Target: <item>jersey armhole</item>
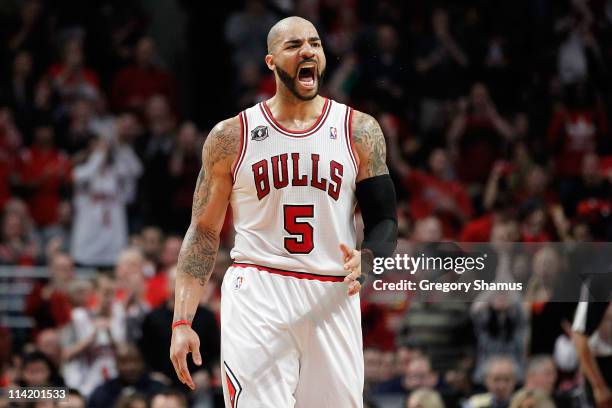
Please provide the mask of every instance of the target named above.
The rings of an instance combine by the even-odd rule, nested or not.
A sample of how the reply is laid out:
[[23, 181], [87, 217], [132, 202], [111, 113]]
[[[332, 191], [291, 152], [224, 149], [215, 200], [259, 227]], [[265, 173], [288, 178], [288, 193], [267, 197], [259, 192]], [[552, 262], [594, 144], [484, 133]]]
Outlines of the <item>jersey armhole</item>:
[[347, 148], [355, 169], [356, 174], [358, 174], [359, 168], [359, 157], [354, 146], [352, 134], [352, 127], [353, 109], [347, 106], [345, 117], [345, 132], [346, 142]]
[[238, 154], [232, 166], [232, 184], [235, 184], [237, 174], [244, 158], [247, 146], [248, 140], [247, 136], [248, 132], [248, 123], [245, 111], [239, 113], [240, 127], [241, 136], [240, 139], [240, 145]]

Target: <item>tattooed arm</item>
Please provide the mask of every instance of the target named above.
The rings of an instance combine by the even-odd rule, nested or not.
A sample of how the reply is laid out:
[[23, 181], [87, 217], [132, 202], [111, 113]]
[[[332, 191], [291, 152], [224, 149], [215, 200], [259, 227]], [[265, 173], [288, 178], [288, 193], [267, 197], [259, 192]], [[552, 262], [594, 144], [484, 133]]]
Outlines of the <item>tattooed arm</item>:
[[[397, 221], [396, 196], [393, 184], [386, 163], [386, 148], [385, 139], [380, 126], [374, 118], [362, 112], [354, 111], [352, 121], [352, 137], [359, 159], [359, 165], [356, 189], [356, 196], [364, 223], [364, 239], [358, 252], [361, 262], [358, 269], [357, 280], [364, 281], [361, 276], [362, 264], [365, 275], [371, 270], [374, 257], [380, 257], [391, 256], [395, 249], [397, 242]], [[349, 294], [359, 291], [360, 285], [353, 281], [355, 288], [349, 287]]]
[[[180, 251], [177, 267], [175, 293], [174, 322], [181, 320], [192, 321], [206, 284], [213, 270], [219, 244], [219, 236], [229, 201], [232, 188], [231, 167], [238, 153], [241, 135], [239, 118], [235, 117], [222, 122], [213, 128], [204, 144], [202, 152], [202, 165], [194, 192], [191, 222]], [[186, 354], [191, 351], [195, 364], [201, 364], [198, 335], [187, 325], [176, 326], [173, 332], [170, 356], [180, 381], [193, 389], [195, 386], [187, 369]]]
[[380, 126], [378, 122], [371, 116], [362, 112], [354, 111], [352, 121], [352, 135], [354, 144], [360, 160], [357, 183], [365, 179], [390, 173], [389, 172], [386, 163], [386, 146], [385, 139]]

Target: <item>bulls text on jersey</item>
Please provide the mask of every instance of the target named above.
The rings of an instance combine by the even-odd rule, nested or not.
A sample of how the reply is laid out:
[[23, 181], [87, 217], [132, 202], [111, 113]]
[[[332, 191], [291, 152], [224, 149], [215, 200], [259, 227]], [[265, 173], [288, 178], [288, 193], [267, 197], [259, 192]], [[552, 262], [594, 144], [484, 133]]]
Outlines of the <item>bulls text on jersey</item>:
[[[344, 171], [343, 165], [335, 160], [331, 160], [327, 165], [329, 168], [330, 180], [319, 176], [321, 163], [319, 154], [311, 153], [310, 158], [312, 169], [309, 180], [309, 174], [300, 174], [299, 167], [300, 160], [308, 160], [304, 154], [294, 153], [285, 153], [271, 157], [270, 159], [263, 159], [253, 164], [252, 169], [258, 199], [261, 200], [269, 194], [272, 185], [275, 189], [281, 189], [290, 186], [309, 186], [326, 192], [332, 198], [337, 201], [339, 197]], [[271, 169], [272, 177], [270, 177], [270, 170]], [[291, 168], [291, 175], [288, 169]], [[290, 159], [291, 165], [288, 164]]]

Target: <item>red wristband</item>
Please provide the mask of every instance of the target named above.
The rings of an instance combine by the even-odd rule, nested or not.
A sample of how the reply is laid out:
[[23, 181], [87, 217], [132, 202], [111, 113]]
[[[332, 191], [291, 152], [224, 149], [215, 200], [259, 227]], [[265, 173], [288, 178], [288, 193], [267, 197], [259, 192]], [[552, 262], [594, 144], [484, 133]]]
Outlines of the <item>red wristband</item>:
[[191, 327], [192, 323], [190, 321], [186, 320], [178, 320], [172, 323], [172, 330], [173, 330], [178, 326], [183, 325], [187, 325]]

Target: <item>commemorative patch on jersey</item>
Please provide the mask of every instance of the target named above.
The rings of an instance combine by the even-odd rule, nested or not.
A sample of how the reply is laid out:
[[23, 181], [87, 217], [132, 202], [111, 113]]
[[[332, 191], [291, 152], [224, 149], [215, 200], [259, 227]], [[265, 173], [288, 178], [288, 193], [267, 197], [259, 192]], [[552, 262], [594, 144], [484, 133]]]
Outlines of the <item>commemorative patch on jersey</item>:
[[251, 139], [257, 141], [261, 141], [267, 138], [268, 136], [268, 127], [266, 126], [257, 126], [256, 128], [251, 131]]

